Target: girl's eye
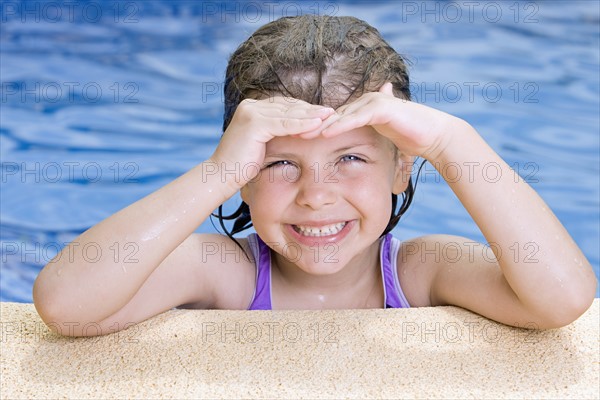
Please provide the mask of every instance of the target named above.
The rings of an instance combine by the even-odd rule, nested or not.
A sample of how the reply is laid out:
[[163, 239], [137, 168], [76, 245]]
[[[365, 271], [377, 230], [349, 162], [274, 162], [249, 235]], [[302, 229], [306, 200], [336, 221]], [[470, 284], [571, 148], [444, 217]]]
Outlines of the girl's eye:
[[345, 155], [340, 158], [340, 161], [345, 162], [351, 162], [355, 161], [364, 162], [365, 160], [355, 155]]
[[266, 168], [269, 168], [279, 166], [289, 166], [294, 164], [288, 160], [278, 160], [280, 161], [275, 161], [270, 163], [266, 165]]

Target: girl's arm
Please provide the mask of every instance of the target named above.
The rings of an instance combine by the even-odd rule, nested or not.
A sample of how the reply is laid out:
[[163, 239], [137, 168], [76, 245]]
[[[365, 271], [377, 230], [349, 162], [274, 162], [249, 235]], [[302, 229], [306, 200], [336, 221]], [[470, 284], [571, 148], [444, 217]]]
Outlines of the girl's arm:
[[[478, 265], [471, 265], [472, 261], [463, 256], [461, 264], [446, 269], [447, 259], [437, 271], [432, 283], [431, 299], [441, 304], [455, 304], [508, 324], [524, 326], [531, 325], [543, 328], [563, 326], [573, 321], [589, 308], [595, 296], [596, 279], [590, 264], [564, 227], [537, 193], [525, 182], [491, 149], [471, 126], [462, 120], [445, 115], [445, 139], [427, 158], [441, 174], [479, 227], [495, 255], [502, 274], [476, 252]], [[461, 168], [462, 176], [458, 180], [456, 174], [457, 168]], [[467, 168], [472, 168], [479, 173], [467, 174]], [[480, 171], [489, 171], [487, 176]]]
[[[401, 158], [407, 162], [414, 156], [424, 157], [437, 168], [480, 228], [496, 257], [496, 262], [489, 262], [490, 257], [482, 257], [481, 247], [474, 252], [473, 243], [467, 239], [441, 235], [422, 238], [405, 246], [399, 258], [399, 268], [403, 268], [407, 278], [414, 277], [418, 287], [412, 281], [407, 284], [407, 295], [412, 297], [418, 305], [458, 305], [507, 324], [545, 328], [566, 325], [580, 316], [590, 305], [595, 295], [596, 279], [593, 270], [581, 251], [549, 208], [530, 186], [517, 176], [501, 158], [489, 147], [472, 127], [463, 120], [426, 106], [393, 97], [391, 84], [387, 83], [378, 92], [365, 94], [355, 101], [338, 109], [321, 134], [325, 136], [334, 136], [367, 124], [398, 146]], [[498, 176], [469, 175], [468, 170], [475, 167], [497, 172]], [[447, 243], [446, 249], [456, 248], [462, 255], [446, 257], [441, 251]], [[535, 250], [535, 262], [524, 256], [531, 254], [530, 249]], [[462, 176], [458, 179], [454, 174], [461, 168]], [[517, 246], [520, 250], [515, 258]]]
[[[228, 259], [219, 253], [230, 239], [215, 240], [215, 235], [191, 235], [194, 230], [220, 205], [240, 189], [252, 176], [246, 176], [263, 163], [266, 143], [275, 136], [293, 135], [317, 129], [334, 110], [296, 100], [281, 98], [271, 98], [263, 100], [246, 100], [241, 103], [212, 157], [162, 188], [122, 210], [86, 231], [60, 252], [40, 273], [34, 285], [34, 303], [42, 319], [51, 326], [75, 327], [69, 334], [75, 335], [86, 334], [80, 330], [87, 322], [111, 327], [111, 322], [135, 323], [173, 307], [184, 304], [214, 304], [218, 300], [223, 304], [231, 304], [231, 298], [241, 295], [239, 289], [222, 296], [217, 290], [230, 274], [229, 285], [239, 285], [240, 277], [231, 268], [224, 272], [228, 265], [240, 262], [238, 257]], [[203, 244], [210, 245], [205, 253]]]
[[[57, 324], [67, 322], [72, 324], [92, 321], [98, 323], [118, 311], [127, 304], [154, 271], [209, 215], [213, 210], [236, 192], [220, 180], [221, 174], [213, 173], [215, 164], [207, 160], [164, 187], [120, 211], [89, 229], [64, 248], [40, 273], [35, 282], [33, 295], [36, 308], [44, 321]], [[175, 306], [172, 301], [184, 303], [191, 299], [192, 294], [184, 280], [177, 292], [155, 294], [164, 299], [165, 306]]]

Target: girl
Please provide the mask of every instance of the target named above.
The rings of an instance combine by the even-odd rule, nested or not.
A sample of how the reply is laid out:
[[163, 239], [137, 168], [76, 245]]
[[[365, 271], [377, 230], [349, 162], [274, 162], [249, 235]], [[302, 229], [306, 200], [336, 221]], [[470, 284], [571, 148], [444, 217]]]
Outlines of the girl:
[[[304, 16], [279, 19], [260, 28], [233, 53], [226, 72], [224, 134], [213, 156], [169, 184], [85, 231], [41, 271], [34, 285], [34, 302], [41, 317], [52, 329], [75, 336], [99, 333], [97, 329], [83, 329], [91, 323], [107, 334], [175, 307], [233, 309], [328, 309], [458, 305], [505, 324], [542, 328], [560, 327], [574, 321], [592, 304], [597, 280], [587, 260], [542, 199], [505, 164], [466, 121], [410, 101], [409, 80], [403, 60], [370, 25], [352, 17]], [[422, 157], [436, 167], [481, 229], [496, 257], [493, 261], [469, 239], [444, 235], [431, 235], [400, 243], [389, 234], [412, 201], [411, 167], [416, 156]], [[491, 181], [482, 176], [458, 180], [449, 166], [486, 165], [490, 162], [498, 166], [500, 179]], [[220, 219], [235, 219], [233, 230], [225, 235], [192, 233], [218, 206]], [[220, 205], [240, 190], [243, 203], [233, 216], [222, 216]], [[515, 244], [536, 246], [535, 259], [515, 259], [509, 248]], [[109, 247], [131, 245], [137, 250], [132, 260], [115, 259]], [[91, 244], [103, 251], [99, 261], [91, 263], [82, 250]], [[237, 239], [232, 236], [253, 224], [257, 234]]]

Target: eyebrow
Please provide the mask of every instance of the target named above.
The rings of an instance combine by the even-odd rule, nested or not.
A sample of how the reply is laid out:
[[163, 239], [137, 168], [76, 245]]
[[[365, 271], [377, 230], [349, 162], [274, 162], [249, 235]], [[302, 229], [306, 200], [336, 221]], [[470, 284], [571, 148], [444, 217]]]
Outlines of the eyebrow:
[[[338, 154], [343, 153], [356, 148], [365, 147], [375, 148], [376, 146], [374, 142], [359, 143], [353, 144], [339, 148], [333, 151], [332, 154]], [[266, 154], [265, 157], [284, 158], [293, 158], [298, 155], [294, 153], [272, 153], [270, 154]]]
[[371, 142], [366, 142], [353, 144], [338, 149], [333, 152], [334, 154], [341, 153], [345, 152], [358, 147], [369, 147], [374, 148], [376, 147], [375, 143]]

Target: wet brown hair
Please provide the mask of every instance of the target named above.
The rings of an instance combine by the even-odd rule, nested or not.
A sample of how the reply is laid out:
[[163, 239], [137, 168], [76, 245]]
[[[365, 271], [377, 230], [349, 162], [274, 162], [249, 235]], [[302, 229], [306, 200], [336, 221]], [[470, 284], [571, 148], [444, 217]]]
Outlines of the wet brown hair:
[[278, 94], [303, 100], [313, 104], [329, 106], [336, 108], [367, 92], [377, 91], [385, 82], [392, 82], [395, 96], [410, 100], [409, 79], [404, 59], [383, 39], [377, 30], [365, 22], [353, 17], [341, 17], [304, 15], [296, 17], [285, 17], [269, 23], [260, 28], [233, 53], [228, 64], [224, 89], [225, 109], [223, 131], [227, 128], [239, 103], [246, 98], [253, 98]]
[[[405, 60], [381, 36], [379, 32], [367, 23], [357, 18], [313, 15], [303, 15], [294, 17], [284, 17], [266, 24], [260, 28], [238, 47], [230, 58], [227, 69], [224, 88], [225, 104], [223, 131], [227, 128], [240, 102], [247, 98], [261, 98], [276, 95], [288, 96], [314, 104], [336, 108], [368, 92], [377, 91], [386, 82], [392, 82], [394, 96], [410, 101], [409, 79]], [[229, 237], [252, 226], [249, 207], [243, 202], [237, 211], [225, 217], [220, 206], [217, 215], [221, 226]], [[408, 186], [402, 197], [402, 203], [397, 211], [398, 195], [392, 194], [392, 214], [388, 225], [382, 235], [391, 232], [412, 201], [414, 188], [410, 180]], [[232, 231], [226, 228], [223, 220], [235, 220]]]

